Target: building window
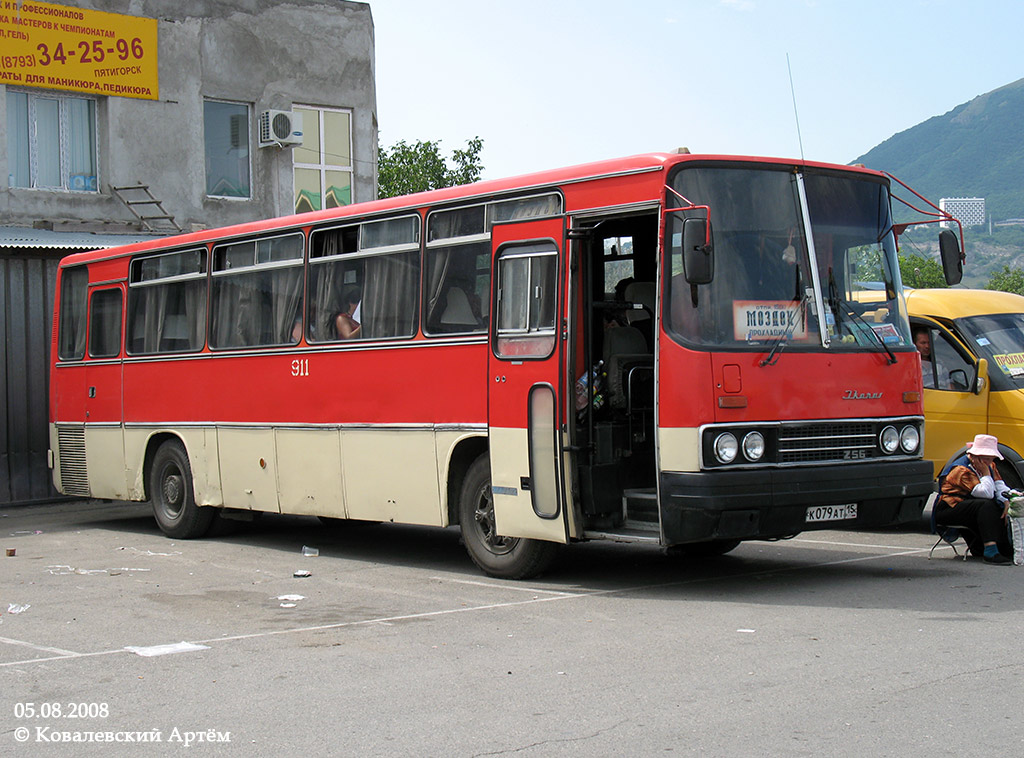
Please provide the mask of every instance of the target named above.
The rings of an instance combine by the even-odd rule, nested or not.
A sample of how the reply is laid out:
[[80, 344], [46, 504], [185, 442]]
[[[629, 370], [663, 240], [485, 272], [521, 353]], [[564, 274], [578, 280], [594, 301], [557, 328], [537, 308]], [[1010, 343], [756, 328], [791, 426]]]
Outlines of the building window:
[[205, 153], [207, 196], [218, 197], [249, 198], [251, 194], [250, 186], [249, 123], [249, 107], [245, 104], [206, 100], [204, 106]]
[[88, 98], [46, 94], [39, 95], [13, 90], [7, 90], [7, 150], [9, 173], [9, 186], [16, 187], [97, 192], [96, 128], [95, 101]]
[[304, 212], [348, 205], [352, 203], [351, 113], [347, 111], [294, 105], [293, 110], [302, 115], [303, 143], [293, 150], [295, 212]]

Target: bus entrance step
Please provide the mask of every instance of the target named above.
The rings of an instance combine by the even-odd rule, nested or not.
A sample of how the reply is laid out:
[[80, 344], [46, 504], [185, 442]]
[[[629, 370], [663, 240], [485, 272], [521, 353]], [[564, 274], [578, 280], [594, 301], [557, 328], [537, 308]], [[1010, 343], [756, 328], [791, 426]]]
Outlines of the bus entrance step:
[[626, 522], [659, 523], [657, 492], [652, 488], [648, 489], [628, 489], [624, 491], [623, 496]]
[[660, 534], [656, 526], [649, 525], [645, 528], [632, 528], [625, 525], [608, 531], [600, 530], [584, 531], [584, 539], [631, 543], [660, 544]]

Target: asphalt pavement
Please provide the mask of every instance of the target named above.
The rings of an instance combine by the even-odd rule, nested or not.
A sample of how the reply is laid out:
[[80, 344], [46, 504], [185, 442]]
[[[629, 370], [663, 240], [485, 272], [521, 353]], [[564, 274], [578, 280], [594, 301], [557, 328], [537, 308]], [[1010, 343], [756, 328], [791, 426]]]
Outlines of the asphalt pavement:
[[323, 525], [314, 518], [273, 516], [200, 541], [170, 540], [159, 533], [146, 504], [67, 502], [0, 510], [0, 565], [0, 753], [37, 756], [193, 754], [407, 756], [835, 755], [926, 756], [1024, 753], [1018, 655], [1024, 620], [1024, 569], [959, 560], [943, 545], [931, 560], [926, 522], [899, 530], [807, 533], [789, 541], [747, 543], [719, 559], [692, 561], [665, 556], [657, 548], [597, 543], [572, 546], [547, 576], [526, 582], [498, 581], [478, 573], [460, 544], [458, 531], [390, 525]]

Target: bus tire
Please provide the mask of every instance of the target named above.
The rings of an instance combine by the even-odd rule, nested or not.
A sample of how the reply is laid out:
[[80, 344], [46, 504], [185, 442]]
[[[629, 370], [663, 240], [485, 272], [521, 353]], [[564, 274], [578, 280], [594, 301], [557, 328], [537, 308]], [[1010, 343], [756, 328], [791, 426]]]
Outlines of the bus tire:
[[197, 506], [195, 502], [191, 469], [184, 446], [177, 440], [169, 440], [161, 445], [154, 457], [150, 473], [150, 492], [155, 518], [161, 530], [169, 537], [180, 539], [189, 539], [201, 537], [207, 533], [216, 514], [214, 508]]
[[485, 454], [477, 458], [467, 471], [461, 490], [459, 505], [460, 529], [467, 551], [474, 562], [484, 573], [496, 578], [519, 579], [532, 578], [544, 572], [552, 564], [558, 553], [558, 544], [534, 539], [501, 537], [495, 533], [493, 498], [491, 490], [489, 457]]

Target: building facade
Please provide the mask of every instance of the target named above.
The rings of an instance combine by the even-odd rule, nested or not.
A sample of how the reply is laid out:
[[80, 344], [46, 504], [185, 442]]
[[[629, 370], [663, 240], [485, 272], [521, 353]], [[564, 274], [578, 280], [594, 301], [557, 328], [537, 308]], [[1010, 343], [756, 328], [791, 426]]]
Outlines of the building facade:
[[334, 0], [292, 0], [283, 4], [238, 0], [66, 0], [60, 4], [0, 0], [0, 279], [5, 304], [0, 315], [5, 348], [0, 377], [6, 395], [0, 420], [0, 503], [37, 501], [53, 495], [46, 466], [47, 371], [56, 261], [70, 251], [108, 246], [146, 236], [195, 230], [375, 199], [377, 136], [373, 23], [369, 4]]

